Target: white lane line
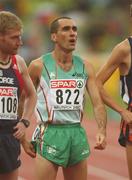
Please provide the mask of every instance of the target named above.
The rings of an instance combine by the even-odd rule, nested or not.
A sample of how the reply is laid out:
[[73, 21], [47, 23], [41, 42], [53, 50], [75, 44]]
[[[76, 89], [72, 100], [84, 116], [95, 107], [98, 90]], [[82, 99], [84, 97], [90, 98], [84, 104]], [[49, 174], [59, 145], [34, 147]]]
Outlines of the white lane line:
[[116, 180], [129, 180], [127, 177], [121, 176], [117, 174], [110, 172], [107, 171], [103, 169], [99, 168], [98, 168], [94, 166], [89, 165], [88, 168], [88, 173], [91, 175], [95, 175], [99, 177], [104, 178], [106, 180], [113, 180], [111, 179]]

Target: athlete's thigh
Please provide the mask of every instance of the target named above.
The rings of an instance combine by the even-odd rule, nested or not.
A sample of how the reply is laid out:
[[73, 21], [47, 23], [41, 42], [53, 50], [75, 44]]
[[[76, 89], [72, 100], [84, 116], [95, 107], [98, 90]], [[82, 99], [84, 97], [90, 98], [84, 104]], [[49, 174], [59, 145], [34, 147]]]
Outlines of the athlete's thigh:
[[38, 154], [37, 155], [35, 159], [36, 159], [35, 161], [37, 162], [35, 163], [36, 169], [36, 179], [39, 180], [45, 180], [43, 179], [48, 180], [55, 180], [57, 174], [58, 168], [58, 166], [44, 158]]
[[87, 164], [87, 159], [86, 159], [82, 161], [81, 161], [78, 163], [72, 166], [65, 168], [63, 168], [64, 180], [86, 180], [88, 179]]
[[127, 160], [128, 168], [130, 179], [132, 179], [132, 144], [127, 144], [126, 148]]

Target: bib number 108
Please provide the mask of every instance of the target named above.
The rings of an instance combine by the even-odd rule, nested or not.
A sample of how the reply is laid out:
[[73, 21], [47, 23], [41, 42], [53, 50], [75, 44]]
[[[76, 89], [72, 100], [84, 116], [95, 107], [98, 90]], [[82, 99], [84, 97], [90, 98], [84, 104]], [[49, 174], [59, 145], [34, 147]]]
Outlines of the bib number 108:
[[17, 98], [6, 97], [2, 97], [4, 98], [1, 98], [0, 104], [1, 108], [0, 109], [1, 109], [1, 113], [16, 113], [17, 109], [17, 103], [18, 105], [17, 100]]

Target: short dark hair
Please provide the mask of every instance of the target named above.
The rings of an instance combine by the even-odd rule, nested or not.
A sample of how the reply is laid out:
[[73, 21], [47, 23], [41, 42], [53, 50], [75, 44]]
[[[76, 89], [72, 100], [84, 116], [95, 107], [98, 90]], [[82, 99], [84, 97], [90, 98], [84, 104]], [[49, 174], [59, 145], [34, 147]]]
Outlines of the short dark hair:
[[53, 34], [51, 33], [56, 33], [59, 27], [59, 22], [58, 21], [62, 19], [73, 19], [69, 17], [64, 17], [66, 16], [62, 17], [59, 17], [55, 19], [51, 22], [50, 29], [50, 33]]

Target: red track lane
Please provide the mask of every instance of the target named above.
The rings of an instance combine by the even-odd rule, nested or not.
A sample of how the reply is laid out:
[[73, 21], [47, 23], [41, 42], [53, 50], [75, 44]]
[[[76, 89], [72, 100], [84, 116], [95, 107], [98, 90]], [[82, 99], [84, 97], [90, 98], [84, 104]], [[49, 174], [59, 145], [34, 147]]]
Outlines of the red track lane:
[[[108, 121], [107, 132], [107, 146], [105, 150], [100, 150], [102, 151], [96, 150], [94, 149], [96, 132], [97, 132], [97, 126], [95, 121], [91, 120], [85, 120], [84, 122], [83, 120], [83, 125], [87, 131], [88, 139], [91, 149], [91, 154], [89, 158], [88, 159], [88, 171], [89, 175], [88, 176], [88, 180], [128, 180], [128, 174], [126, 158], [125, 152], [125, 148], [121, 147], [118, 143], [119, 127], [119, 122], [112, 121]], [[22, 165], [21, 165], [19, 173], [20, 179], [23, 178], [23, 180], [35, 180], [35, 165], [34, 167], [35, 160], [30, 158], [27, 154], [24, 153], [23, 148], [22, 151], [21, 157], [22, 163]], [[32, 125], [28, 131], [28, 138], [30, 138], [32, 133], [35, 126], [35, 122], [33, 122]], [[60, 167], [59, 170], [56, 180], [63, 180], [63, 177], [62, 172]]]

